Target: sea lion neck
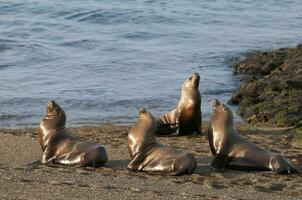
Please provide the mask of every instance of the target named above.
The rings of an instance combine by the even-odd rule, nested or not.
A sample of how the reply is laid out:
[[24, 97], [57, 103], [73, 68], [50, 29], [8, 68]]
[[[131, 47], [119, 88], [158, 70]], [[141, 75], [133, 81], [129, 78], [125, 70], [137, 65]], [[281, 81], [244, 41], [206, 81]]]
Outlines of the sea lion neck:
[[145, 130], [144, 135], [150, 139], [154, 137], [154, 139], [156, 138], [155, 135], [156, 128], [156, 124], [154, 124], [153, 120], [149, 120], [141, 119], [139, 121], [140, 126], [144, 127]]
[[213, 125], [212, 124], [213, 130], [213, 131], [217, 132], [216, 131], [220, 132], [222, 130], [228, 130], [223, 134], [228, 134], [228, 132], [233, 132], [233, 130], [235, 130], [233, 126], [233, 124], [225, 124], [217, 123]]
[[52, 114], [46, 114], [40, 124], [40, 128], [41, 127], [47, 128], [47, 130], [50, 130], [46, 132], [58, 131], [62, 129], [65, 129], [66, 119], [64, 115], [65, 114], [57, 115], [59, 114], [54, 114], [50, 113]]
[[[182, 87], [180, 101], [185, 101], [187, 99], [198, 99], [197, 103], [201, 102], [200, 101], [199, 98], [200, 100], [200, 93], [198, 88], [192, 88], [184, 87], [183, 89]], [[196, 102], [195, 100], [194, 102]]]
[[233, 119], [232, 115], [229, 115], [229, 113], [225, 113], [224, 111], [215, 110], [213, 115], [211, 119], [211, 123], [214, 130], [214, 131], [227, 130], [234, 130], [233, 123]]

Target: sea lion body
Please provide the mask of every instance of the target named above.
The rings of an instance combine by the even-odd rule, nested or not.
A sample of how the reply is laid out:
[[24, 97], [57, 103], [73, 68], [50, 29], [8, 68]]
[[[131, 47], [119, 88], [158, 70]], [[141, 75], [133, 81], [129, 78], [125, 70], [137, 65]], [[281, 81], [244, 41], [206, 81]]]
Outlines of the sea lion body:
[[225, 168], [229, 168], [243, 170], [259, 170], [263, 171], [267, 170], [271, 170], [277, 173], [287, 173], [289, 174], [297, 171], [282, 155], [265, 150], [259, 146], [253, 143], [246, 140], [240, 136], [236, 130], [233, 125], [233, 117], [232, 112], [226, 105], [222, 104], [216, 99], [213, 104], [213, 113], [210, 126], [208, 133], [210, 147], [213, 155], [214, 156], [210, 165], [214, 168], [222, 169]]
[[178, 175], [188, 173], [193, 173], [196, 167], [196, 161], [193, 155], [171, 148], [163, 146], [157, 143], [155, 136], [156, 126], [156, 120], [149, 112], [144, 109], [140, 109], [140, 118], [136, 124], [132, 126], [128, 134], [128, 149], [130, 154], [131, 160], [128, 165], [128, 169], [134, 170], [151, 172], [158, 173], [163, 173], [173, 175]]
[[98, 144], [91, 143], [74, 137], [70, 135], [67, 131], [65, 127], [66, 115], [63, 109], [53, 101], [49, 101], [47, 107], [47, 113], [40, 123], [39, 132], [39, 140], [43, 153], [41, 163], [45, 164], [53, 162], [54, 163], [66, 165], [74, 165], [87, 166], [98, 167], [104, 165], [108, 159], [107, 153], [104, 147]]
[[181, 96], [179, 101], [175, 109], [162, 115], [157, 118], [158, 127], [156, 131], [156, 135], [169, 135], [175, 133], [178, 135], [188, 135], [194, 133], [201, 134], [201, 123], [202, 119], [201, 114], [201, 96], [199, 90], [199, 86], [200, 76], [196, 73], [195, 73], [183, 82]]

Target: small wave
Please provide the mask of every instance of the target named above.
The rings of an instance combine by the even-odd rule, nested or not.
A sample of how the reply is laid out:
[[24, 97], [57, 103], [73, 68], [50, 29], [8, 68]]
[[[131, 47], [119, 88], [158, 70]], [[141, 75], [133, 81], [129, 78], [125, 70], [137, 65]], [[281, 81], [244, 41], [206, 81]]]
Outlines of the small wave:
[[5, 39], [0, 39], [0, 53], [10, 50], [14, 48], [14, 45], [16, 45], [17, 41]]
[[143, 11], [131, 10], [104, 10], [98, 9], [96, 10], [88, 11], [74, 14], [66, 17], [67, 20], [75, 20], [79, 22], [87, 22], [107, 25], [114, 24], [114, 25], [121, 24], [129, 23], [136, 24], [150, 24], [154, 23], [161, 24], [175, 24], [179, 22], [176, 18], [163, 15], [160, 15], [151, 13], [144, 13]]
[[14, 65], [6, 64], [0, 64], [0, 69], [8, 68], [9, 67], [10, 67]]
[[66, 17], [67, 20], [75, 20], [81, 22], [87, 22], [105, 24], [110, 24], [112, 23], [116, 24], [118, 23], [127, 22], [127, 18], [130, 16], [123, 12], [109, 11], [102, 10], [100, 9], [96, 9], [98, 10], [94, 10], [77, 13]]
[[128, 22], [127, 17], [129, 20], [129, 16], [123, 13], [117, 13], [105, 12], [103, 13], [98, 13], [92, 14], [82, 18], [79, 20], [77, 21], [83, 22], [87, 22], [101, 24], [119, 24], [126, 23]]
[[12, 120], [16, 120], [15, 121], [24, 119], [32, 117], [34, 115], [27, 115], [11, 114], [0, 114], [0, 121]]
[[80, 46], [94, 44], [96, 43], [96, 40], [83, 39], [81, 40], [68, 41], [60, 43], [59, 46], [77, 47], [82, 47]]
[[1, 44], [0, 42], [0, 53], [13, 49], [14, 48], [10, 45], [6, 44]]
[[17, 11], [22, 9], [26, 3], [11, 3], [9, 2], [5, 3], [6, 2], [0, 4], [0, 13], [3, 14], [10, 13], [14, 13], [15, 15], [16, 11]]
[[95, 10], [92, 10], [83, 12], [79, 12], [66, 17], [67, 20], [73, 19], [77, 20], [83, 17], [87, 17], [89, 15], [96, 13], [100, 11], [99, 9]]
[[234, 92], [234, 89], [220, 89], [216, 88], [212, 90], [209, 90], [209, 89], [202, 92], [203, 95], [216, 95], [225, 94], [229, 94]]
[[120, 100], [116, 101], [105, 104], [103, 106], [104, 109], [110, 107], [118, 107], [125, 108], [134, 107], [138, 109], [140, 107], [147, 107], [151, 109], [154, 108], [159, 108], [167, 104], [168, 99], [158, 98], [140, 98], [142, 99], [138, 99]]
[[148, 32], [132, 32], [134, 33], [129, 33], [121, 35], [122, 38], [130, 39], [135, 40], [145, 40], [152, 39], [161, 38], [165, 36], [164, 34]]
[[34, 106], [39, 104], [42, 105], [46, 104], [46, 102], [50, 99], [45, 98], [41, 98], [27, 97], [15, 97], [17, 98], [13, 98], [5, 100], [0, 101], [0, 104], [3, 106], [15, 107], [22, 108], [26, 108], [30, 106]]
[[0, 53], [11, 50], [20, 49], [25, 49], [26, 52], [32, 52], [37, 53], [41, 55], [42, 54], [47, 55], [49, 54], [44, 53], [47, 48], [43, 45], [39, 43], [31, 42], [32, 43], [26, 42], [21, 42], [17, 40], [14, 40], [0, 39]]
[[83, 100], [77, 99], [67, 99], [60, 102], [59, 102], [66, 110], [71, 109], [69, 110], [78, 109], [82, 110], [87, 109], [91, 109], [95, 110], [95, 109], [106, 112], [112, 112], [112, 110], [126, 110], [128, 111], [130, 107], [135, 113], [137, 109], [141, 107], [145, 107], [149, 109], [164, 109], [169, 105], [173, 105], [177, 103], [172, 100], [161, 98], [142, 98], [140, 99], [128, 99], [112, 101], [107, 101], [105, 102], [99, 99], [87, 100], [88, 99]]

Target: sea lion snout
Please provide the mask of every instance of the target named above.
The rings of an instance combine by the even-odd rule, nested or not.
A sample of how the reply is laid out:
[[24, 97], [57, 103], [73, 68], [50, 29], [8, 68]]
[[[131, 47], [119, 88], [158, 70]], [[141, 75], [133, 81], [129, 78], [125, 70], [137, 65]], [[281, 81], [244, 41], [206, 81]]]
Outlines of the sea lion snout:
[[200, 79], [200, 75], [197, 73], [193, 73], [189, 79], [189, 80], [193, 82], [194, 87], [198, 87], [199, 85]]
[[197, 73], [193, 73], [192, 77], [197, 78], [195, 79], [200, 79], [200, 75]]
[[142, 107], [141, 107], [138, 112], [138, 115], [140, 119], [144, 119], [148, 118], [148, 113], [146, 109]]
[[49, 100], [47, 104], [46, 115], [51, 116], [56, 116], [63, 120], [64, 122], [66, 118], [66, 116], [65, 112], [61, 108], [54, 100], [53, 100]]
[[153, 118], [153, 116], [148, 112], [146, 108], [142, 107], [139, 109], [139, 114], [138, 114], [140, 119], [147, 120], [149, 120]]
[[140, 107], [142, 108], [139, 108], [139, 115], [142, 114], [146, 114], [147, 112], [147, 111], [144, 107]]
[[218, 106], [222, 105], [221, 104], [220, 101], [218, 99], [214, 99], [213, 104], [212, 102], [212, 107], [214, 111]]
[[47, 107], [47, 112], [53, 112], [57, 104], [56, 105], [55, 101], [51, 100], [49, 102], [48, 100]]
[[198, 88], [199, 86], [200, 77], [198, 73], [194, 73], [188, 78], [187, 78], [183, 85], [184, 88]]

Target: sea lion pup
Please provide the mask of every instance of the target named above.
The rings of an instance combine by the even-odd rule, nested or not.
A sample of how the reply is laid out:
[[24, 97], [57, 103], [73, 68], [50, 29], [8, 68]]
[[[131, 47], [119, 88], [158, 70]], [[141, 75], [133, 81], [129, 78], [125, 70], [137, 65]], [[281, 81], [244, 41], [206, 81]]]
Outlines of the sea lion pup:
[[188, 135], [194, 133], [201, 134], [201, 123], [202, 119], [201, 112], [201, 96], [199, 90], [199, 85], [200, 77], [198, 73], [194, 73], [188, 78], [184, 82], [182, 86], [181, 96], [179, 101], [175, 109], [162, 115], [157, 118], [158, 127], [156, 131], [156, 135], [169, 135], [175, 133], [178, 135]]
[[128, 136], [128, 149], [130, 154], [131, 160], [127, 167], [129, 169], [134, 170], [151, 172], [156, 173], [162, 173], [170, 175], [179, 175], [187, 173], [189, 174], [193, 173], [196, 167], [196, 161], [193, 155], [188, 153], [184, 152], [158, 144], [155, 137], [156, 125], [157, 124], [156, 119], [144, 108], [139, 109], [139, 118], [137, 122], [133, 125], [129, 131]]
[[209, 129], [208, 133], [209, 141], [210, 148], [213, 155], [213, 158], [210, 166], [217, 169], [221, 169], [228, 168], [242, 170], [260, 170], [262, 171], [271, 170], [276, 173], [283, 174], [290, 174], [296, 172], [298, 172], [282, 155], [265, 150], [255, 144], [248, 141], [240, 136], [236, 130], [233, 125], [233, 116], [232, 112], [226, 105], [221, 103], [216, 99], [213, 103], [213, 112]]
[[103, 146], [85, 141], [74, 137], [70, 135], [67, 131], [65, 127], [66, 116], [64, 110], [57, 104], [52, 100], [47, 103], [47, 107], [46, 114], [40, 123], [39, 132], [38, 130], [39, 141], [42, 148], [43, 154], [41, 162], [43, 164], [54, 163], [66, 165], [77, 165], [84, 166], [99, 167], [105, 164], [108, 159], [107, 153]]

